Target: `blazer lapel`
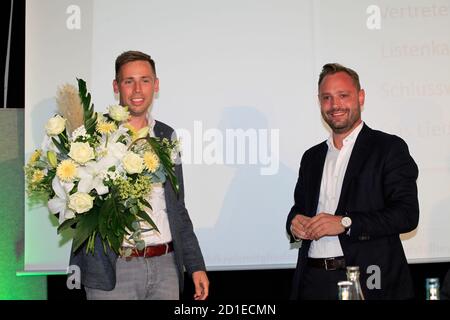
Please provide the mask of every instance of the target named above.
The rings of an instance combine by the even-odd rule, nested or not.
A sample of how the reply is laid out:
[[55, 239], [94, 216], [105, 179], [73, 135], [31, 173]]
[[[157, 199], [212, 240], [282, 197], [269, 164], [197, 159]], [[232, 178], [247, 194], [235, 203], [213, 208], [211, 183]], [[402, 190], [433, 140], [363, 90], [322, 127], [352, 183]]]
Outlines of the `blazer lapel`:
[[352, 180], [359, 173], [361, 168], [365, 162], [370, 153], [370, 142], [369, 144], [371, 130], [365, 123], [362, 129], [358, 136], [352, 151], [346, 171], [344, 178], [339, 201], [336, 212], [338, 214], [342, 212], [342, 207], [346, 202], [348, 195], [348, 189]]
[[306, 213], [313, 217], [316, 213], [320, 194], [320, 189], [322, 178], [325, 160], [328, 149], [326, 142], [323, 142], [314, 157], [312, 166], [311, 171], [307, 173], [311, 177], [309, 180], [310, 184], [309, 185], [310, 190], [311, 188], [312, 201], [308, 207], [308, 212]]
[[159, 121], [155, 120], [155, 124], [153, 128], [153, 129], [155, 136], [155, 137], [159, 137], [160, 138], [164, 137], [164, 132], [160, 129], [162, 129], [160, 124]]

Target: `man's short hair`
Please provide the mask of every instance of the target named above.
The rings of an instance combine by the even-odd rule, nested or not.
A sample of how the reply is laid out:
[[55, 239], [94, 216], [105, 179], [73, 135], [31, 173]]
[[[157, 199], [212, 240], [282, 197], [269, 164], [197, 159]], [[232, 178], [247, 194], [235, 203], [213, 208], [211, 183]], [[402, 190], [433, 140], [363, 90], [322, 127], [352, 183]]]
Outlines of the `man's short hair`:
[[115, 65], [115, 76], [117, 81], [118, 81], [120, 69], [124, 64], [135, 61], [148, 61], [150, 64], [152, 68], [155, 75], [156, 77], [156, 69], [154, 60], [148, 55], [142, 52], [138, 51], [126, 51], [121, 54], [116, 58]]
[[339, 72], [343, 72], [349, 75], [352, 79], [352, 80], [358, 92], [361, 88], [358, 74], [353, 70], [340, 64], [336, 63], [329, 63], [324, 65], [320, 74], [318, 83], [318, 87], [320, 87], [320, 85], [323, 80], [327, 75], [331, 75]]

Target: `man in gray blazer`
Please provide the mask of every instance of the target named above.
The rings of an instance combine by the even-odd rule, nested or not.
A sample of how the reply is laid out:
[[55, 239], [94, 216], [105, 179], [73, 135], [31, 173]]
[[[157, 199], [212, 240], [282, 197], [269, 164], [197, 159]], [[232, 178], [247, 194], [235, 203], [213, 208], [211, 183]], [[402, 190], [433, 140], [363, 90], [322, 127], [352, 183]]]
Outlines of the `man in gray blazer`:
[[[152, 188], [150, 203], [160, 233], [152, 232], [143, 236], [147, 247], [143, 250], [133, 249], [131, 256], [123, 257], [118, 255], [107, 246], [105, 253], [100, 237], [96, 238], [94, 254], [86, 253], [85, 245], [70, 255], [70, 264], [79, 266], [81, 273], [81, 282], [85, 288], [88, 299], [161, 299], [168, 300], [179, 299], [179, 293], [183, 291], [184, 277], [184, 268], [191, 277], [195, 286], [194, 300], [204, 300], [208, 297], [209, 283], [203, 258], [184, 200], [184, 184], [181, 164], [176, 164], [175, 172], [180, 188], [178, 196], [168, 182], [161, 186]], [[152, 136], [171, 139], [175, 131], [165, 124], [151, 118], [150, 111], [154, 95], [159, 89], [159, 81], [156, 75], [155, 63], [148, 54], [137, 51], [127, 51], [117, 57], [115, 65], [116, 76], [113, 82], [114, 92], [120, 95], [120, 104], [128, 106], [131, 117], [128, 124], [136, 130], [148, 127]]]

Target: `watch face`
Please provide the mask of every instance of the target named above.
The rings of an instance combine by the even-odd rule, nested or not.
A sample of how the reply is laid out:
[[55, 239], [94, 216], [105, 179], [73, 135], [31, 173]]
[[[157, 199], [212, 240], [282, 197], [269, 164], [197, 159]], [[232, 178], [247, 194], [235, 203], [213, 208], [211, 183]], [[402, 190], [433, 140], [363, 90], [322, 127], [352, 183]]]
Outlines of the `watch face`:
[[344, 227], [344, 228], [348, 228], [350, 227], [352, 222], [350, 217], [343, 217], [341, 221], [341, 222]]

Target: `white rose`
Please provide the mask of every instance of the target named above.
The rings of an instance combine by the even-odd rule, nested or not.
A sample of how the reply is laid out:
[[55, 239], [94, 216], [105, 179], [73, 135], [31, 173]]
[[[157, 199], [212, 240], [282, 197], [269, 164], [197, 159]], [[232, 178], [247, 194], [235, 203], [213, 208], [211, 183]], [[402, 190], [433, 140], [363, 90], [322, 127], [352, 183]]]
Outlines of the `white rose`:
[[108, 111], [109, 115], [113, 120], [121, 122], [128, 120], [129, 116], [128, 108], [127, 107], [123, 107], [119, 105], [111, 105], [113, 106], [109, 106], [109, 110]]
[[144, 168], [144, 164], [143, 160], [140, 156], [135, 153], [131, 152], [128, 152], [124, 157], [122, 160], [122, 163], [126, 171], [130, 174], [140, 173], [142, 172]]
[[95, 159], [95, 156], [94, 151], [87, 142], [76, 142], [71, 144], [69, 155], [72, 159], [81, 164], [84, 164], [90, 160]]
[[69, 196], [69, 202], [68, 207], [78, 213], [83, 213], [88, 211], [93, 207], [93, 203], [94, 197], [90, 196], [89, 194], [81, 192], [76, 193]]
[[60, 115], [56, 115], [48, 120], [45, 126], [46, 132], [48, 136], [58, 135], [63, 132], [65, 128], [65, 124], [66, 120], [62, 117]]

